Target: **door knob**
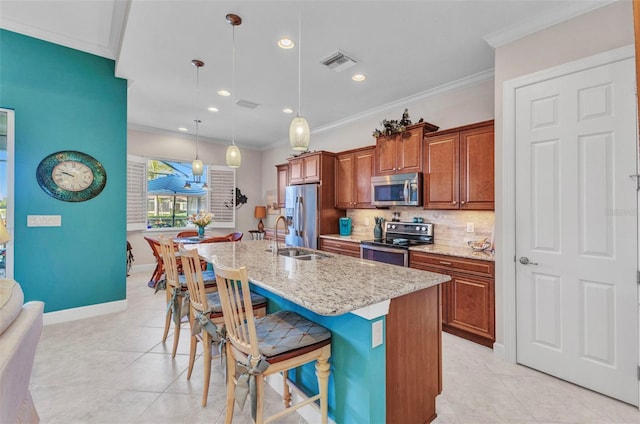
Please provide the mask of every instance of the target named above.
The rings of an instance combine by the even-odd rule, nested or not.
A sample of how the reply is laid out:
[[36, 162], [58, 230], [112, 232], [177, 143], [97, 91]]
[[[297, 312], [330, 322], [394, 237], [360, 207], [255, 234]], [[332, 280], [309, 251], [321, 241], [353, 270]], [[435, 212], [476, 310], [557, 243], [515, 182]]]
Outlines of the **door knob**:
[[526, 257], [520, 257], [519, 260], [520, 263], [524, 265], [538, 265], [540, 264], [536, 262], [532, 262]]

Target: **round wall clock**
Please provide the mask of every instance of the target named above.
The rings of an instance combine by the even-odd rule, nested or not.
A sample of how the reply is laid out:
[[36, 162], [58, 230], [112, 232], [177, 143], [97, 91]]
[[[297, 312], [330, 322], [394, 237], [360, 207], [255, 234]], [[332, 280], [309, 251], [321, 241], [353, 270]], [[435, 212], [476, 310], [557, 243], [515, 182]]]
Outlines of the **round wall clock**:
[[101, 163], [91, 156], [77, 151], [60, 151], [49, 155], [42, 160], [38, 166], [36, 176], [39, 185], [49, 195], [59, 200], [71, 202], [79, 202], [88, 200], [98, 195], [104, 188], [106, 184], [106, 172]]

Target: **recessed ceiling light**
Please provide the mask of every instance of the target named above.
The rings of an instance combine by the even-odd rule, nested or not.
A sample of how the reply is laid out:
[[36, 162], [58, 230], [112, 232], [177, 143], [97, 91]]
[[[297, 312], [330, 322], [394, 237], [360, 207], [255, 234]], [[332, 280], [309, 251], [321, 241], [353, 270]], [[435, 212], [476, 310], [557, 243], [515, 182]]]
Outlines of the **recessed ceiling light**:
[[220, 110], [216, 107], [209, 107], [208, 110], [212, 112], [217, 112]]
[[360, 82], [365, 80], [366, 78], [367, 77], [363, 74], [355, 74], [352, 76], [352, 80], [357, 81], [355, 82]]
[[178, 130], [181, 131], [185, 132], [189, 130], [188, 129], [183, 127], [179, 127]]
[[293, 113], [293, 109], [289, 108], [285, 108], [281, 111], [283, 111], [283, 113], [289, 114]]
[[221, 96], [227, 97], [231, 95], [231, 93], [229, 91], [225, 90], [220, 90], [216, 92], [218, 93], [217, 94]]
[[295, 45], [294, 41], [291, 40], [291, 39], [284, 37], [286, 38], [279, 39], [277, 43], [280, 48], [285, 49], [292, 49]]

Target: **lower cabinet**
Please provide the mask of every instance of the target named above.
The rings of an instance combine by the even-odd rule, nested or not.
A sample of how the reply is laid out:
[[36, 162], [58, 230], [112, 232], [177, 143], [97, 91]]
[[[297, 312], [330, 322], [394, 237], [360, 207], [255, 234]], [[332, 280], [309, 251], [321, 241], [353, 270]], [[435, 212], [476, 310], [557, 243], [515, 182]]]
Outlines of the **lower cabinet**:
[[410, 251], [410, 263], [413, 268], [444, 274], [451, 276], [451, 281], [442, 284], [442, 330], [492, 348], [495, 338], [495, 291], [494, 287], [495, 275], [494, 262], [435, 254]]
[[360, 257], [360, 243], [353, 241], [346, 241], [324, 238], [320, 237], [319, 246], [319, 250], [325, 251], [338, 254], [341, 254], [358, 258]]
[[[274, 230], [271, 228], [266, 228], [266, 226], [264, 230], [265, 232], [265, 236], [264, 238], [268, 240], [273, 240], [274, 238]], [[286, 235], [284, 231], [278, 230], [277, 237], [277, 239], [278, 243], [282, 243], [283, 247], [284, 246], [285, 240], [285, 235]]]

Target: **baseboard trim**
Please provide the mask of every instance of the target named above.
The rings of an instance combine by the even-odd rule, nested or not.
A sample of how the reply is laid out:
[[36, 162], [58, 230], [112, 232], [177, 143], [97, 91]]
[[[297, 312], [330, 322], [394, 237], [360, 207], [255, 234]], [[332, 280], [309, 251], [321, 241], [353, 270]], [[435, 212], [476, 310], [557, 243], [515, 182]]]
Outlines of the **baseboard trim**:
[[502, 360], [506, 360], [505, 357], [505, 346], [501, 343], [497, 343], [496, 341], [493, 345], [493, 352], [494, 356]]
[[[321, 422], [321, 418], [319, 406], [314, 403], [299, 408], [296, 412], [305, 419], [308, 423], [317, 423]], [[267, 376], [265, 380], [282, 398], [283, 394], [283, 387], [284, 383], [282, 374], [278, 373]], [[288, 384], [291, 390], [291, 401], [292, 405], [298, 404], [309, 397], [297, 387], [291, 383]], [[328, 420], [328, 424], [337, 424], [330, 418]]]
[[43, 323], [45, 326], [55, 324], [83, 319], [119, 312], [123, 311], [127, 309], [127, 299], [119, 301], [109, 302], [93, 305], [45, 313], [43, 317]]

